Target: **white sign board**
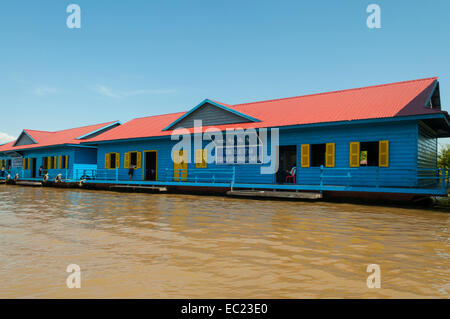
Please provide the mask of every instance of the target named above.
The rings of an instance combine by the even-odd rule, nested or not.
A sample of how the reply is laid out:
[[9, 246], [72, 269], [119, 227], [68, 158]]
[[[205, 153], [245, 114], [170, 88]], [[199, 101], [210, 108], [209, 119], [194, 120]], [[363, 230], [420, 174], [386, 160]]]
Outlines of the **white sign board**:
[[22, 167], [23, 165], [23, 158], [21, 157], [14, 157], [16, 158], [12, 158], [12, 167], [19, 168], [17, 167]]

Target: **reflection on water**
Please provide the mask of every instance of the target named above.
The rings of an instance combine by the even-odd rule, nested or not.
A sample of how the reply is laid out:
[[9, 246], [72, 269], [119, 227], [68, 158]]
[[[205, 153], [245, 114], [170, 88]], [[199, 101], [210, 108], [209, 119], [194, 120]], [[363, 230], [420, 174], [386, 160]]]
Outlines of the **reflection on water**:
[[[93, 191], [18, 187], [0, 185], [0, 297], [50, 297], [184, 298], [237, 297], [262, 298], [359, 297], [449, 297], [450, 288], [449, 213], [435, 211], [328, 203], [264, 201], [188, 195], [134, 194]], [[72, 263], [80, 265], [82, 272], [82, 289], [68, 289], [66, 285], [66, 266]], [[366, 284], [368, 264], [379, 264], [381, 268], [381, 289], [369, 289]]]

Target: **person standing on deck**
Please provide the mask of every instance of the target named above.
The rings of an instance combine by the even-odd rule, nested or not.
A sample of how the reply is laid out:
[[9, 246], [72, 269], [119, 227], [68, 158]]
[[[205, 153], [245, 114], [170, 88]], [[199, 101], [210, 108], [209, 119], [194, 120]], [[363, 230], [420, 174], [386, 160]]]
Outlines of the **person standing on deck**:
[[135, 166], [134, 165], [130, 165], [128, 174], [130, 182], [132, 180], [134, 173]]
[[3, 166], [2, 165], [1, 172], [0, 176], [3, 177], [5, 176], [5, 167]]
[[42, 165], [39, 167], [38, 174], [40, 178], [42, 175], [43, 167]]

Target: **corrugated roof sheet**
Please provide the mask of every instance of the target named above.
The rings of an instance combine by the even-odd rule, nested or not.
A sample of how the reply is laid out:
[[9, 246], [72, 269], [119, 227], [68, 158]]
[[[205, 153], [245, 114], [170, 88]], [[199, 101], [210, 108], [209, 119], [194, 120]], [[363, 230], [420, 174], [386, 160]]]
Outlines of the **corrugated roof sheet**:
[[[214, 126], [222, 130], [228, 128], [249, 128], [274, 127], [331, 122], [360, 120], [435, 113], [442, 113], [440, 110], [426, 108], [425, 104], [432, 91], [437, 77], [428, 78], [360, 88], [278, 99], [234, 105], [216, 102], [260, 120], [261, 122]], [[162, 136], [169, 135], [173, 132], [162, 130], [187, 112], [175, 113], [134, 119], [96, 137], [89, 140], [90, 142]], [[204, 131], [209, 127], [203, 127]]]
[[0, 146], [0, 151], [12, 151], [50, 146], [66, 144], [80, 144], [84, 140], [78, 140], [77, 138], [84, 135], [98, 130], [117, 122], [117, 121], [110, 122], [98, 124], [75, 128], [57, 131], [53, 132], [45, 131], [31, 130], [27, 129], [23, 130], [34, 139], [38, 143], [36, 144], [23, 145], [17, 146], [13, 146], [16, 141], [11, 142]]

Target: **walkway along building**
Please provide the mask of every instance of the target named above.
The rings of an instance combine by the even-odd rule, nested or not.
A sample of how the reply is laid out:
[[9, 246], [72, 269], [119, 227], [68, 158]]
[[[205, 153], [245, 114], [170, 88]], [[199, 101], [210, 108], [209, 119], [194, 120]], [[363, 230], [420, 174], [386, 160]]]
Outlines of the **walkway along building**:
[[[172, 187], [186, 187], [211, 190], [216, 189], [290, 191], [314, 191], [323, 193], [394, 194], [411, 196], [447, 195], [449, 180], [448, 171], [437, 169], [437, 138], [450, 137], [450, 119], [446, 111], [442, 111], [437, 77], [422, 79], [375, 86], [235, 105], [231, 105], [207, 99], [189, 111], [134, 119], [121, 125], [115, 122], [104, 124], [105, 128], [93, 134], [84, 133], [82, 142], [78, 139], [77, 147], [95, 150], [96, 158], [80, 164], [93, 166], [73, 166], [72, 179], [77, 180], [83, 177], [86, 183], [99, 184], [154, 185]], [[203, 139], [200, 145], [180, 150], [173, 147], [180, 141], [171, 139], [171, 134], [180, 129], [192, 134], [189, 138], [194, 139], [195, 134], [222, 132], [232, 129], [255, 129], [257, 135], [256, 144], [245, 141], [244, 147], [224, 145]], [[4, 160], [8, 152], [22, 150], [22, 141], [27, 139], [28, 132], [24, 131], [17, 141], [0, 147]], [[268, 165], [266, 157], [280, 169], [272, 173], [264, 173], [261, 168]], [[271, 145], [273, 129], [277, 129], [279, 134], [278, 145]], [[46, 152], [43, 157], [62, 155], [60, 147], [55, 155]], [[263, 131], [269, 129], [268, 139], [262, 139]], [[135, 168], [130, 178], [128, 169], [131, 165]], [[19, 155], [30, 158], [28, 150]], [[26, 159], [24, 169], [29, 167]]]

